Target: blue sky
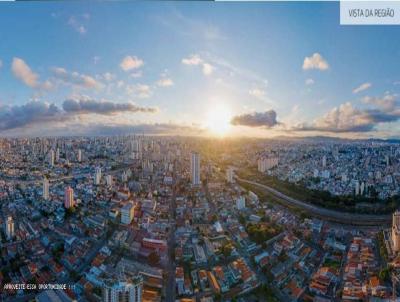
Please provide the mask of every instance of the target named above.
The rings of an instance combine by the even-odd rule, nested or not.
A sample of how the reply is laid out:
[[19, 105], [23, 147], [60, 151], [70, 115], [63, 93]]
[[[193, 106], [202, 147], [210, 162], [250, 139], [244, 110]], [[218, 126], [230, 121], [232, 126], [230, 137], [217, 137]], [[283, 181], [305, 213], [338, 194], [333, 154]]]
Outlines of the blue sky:
[[[397, 100], [400, 85], [400, 26], [339, 26], [339, 3], [295, 3], [123, 2], [84, 3], [70, 2], [0, 3], [0, 99], [1, 135], [74, 134], [77, 130], [89, 133], [98, 128], [130, 130], [154, 128], [153, 132], [198, 133], [270, 137], [276, 135], [328, 135], [354, 137], [398, 137], [400, 110]], [[64, 109], [65, 100], [73, 100], [80, 109], [68, 110]], [[134, 106], [112, 106], [128, 103]], [[231, 118], [237, 121], [228, 127]]]

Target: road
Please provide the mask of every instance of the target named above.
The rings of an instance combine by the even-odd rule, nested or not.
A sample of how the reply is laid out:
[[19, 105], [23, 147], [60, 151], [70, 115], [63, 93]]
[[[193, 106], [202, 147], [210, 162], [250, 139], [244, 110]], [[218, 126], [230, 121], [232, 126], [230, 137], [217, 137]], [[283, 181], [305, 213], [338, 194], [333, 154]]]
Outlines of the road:
[[303, 210], [307, 211], [310, 215], [330, 221], [343, 224], [355, 225], [372, 226], [376, 226], [389, 225], [391, 222], [391, 215], [372, 215], [343, 212], [328, 209], [316, 206], [306, 202], [295, 199], [284, 194], [275, 189], [265, 185], [256, 182], [241, 178], [237, 177], [236, 179], [240, 182], [246, 183], [257, 187], [265, 190], [279, 198], [285, 203], [289, 206], [294, 206]]

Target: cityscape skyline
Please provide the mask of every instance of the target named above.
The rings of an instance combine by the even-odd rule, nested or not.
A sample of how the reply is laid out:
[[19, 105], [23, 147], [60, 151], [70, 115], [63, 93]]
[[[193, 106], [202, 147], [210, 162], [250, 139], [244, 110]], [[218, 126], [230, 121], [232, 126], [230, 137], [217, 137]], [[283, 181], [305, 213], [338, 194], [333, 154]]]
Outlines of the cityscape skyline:
[[[134, 133], [228, 137], [325, 136], [352, 138], [399, 138], [400, 107], [398, 103], [400, 42], [392, 38], [400, 32], [397, 27], [348, 27], [339, 25], [339, 3], [276, 3], [267, 5], [260, 3], [227, 5], [220, 3], [138, 3], [134, 6], [101, 2], [95, 6], [79, 3], [45, 3], [19, 5], [2, 3], [0, 14], [1, 37], [0, 60], [0, 136], [28, 136], [103, 135]], [[20, 18], [25, 10], [33, 11]]]

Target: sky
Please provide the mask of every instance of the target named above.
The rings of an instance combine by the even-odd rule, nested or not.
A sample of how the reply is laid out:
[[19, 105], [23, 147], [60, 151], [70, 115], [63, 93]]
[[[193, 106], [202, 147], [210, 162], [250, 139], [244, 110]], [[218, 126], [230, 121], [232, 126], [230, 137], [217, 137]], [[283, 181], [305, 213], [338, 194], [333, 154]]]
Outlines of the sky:
[[400, 85], [400, 26], [340, 26], [339, 21], [339, 3], [331, 2], [286, 3], [246, 2], [239, 3], [185, 2], [127, 2], [38, 2], [0, 3], [0, 136], [103, 135], [130, 133], [262, 137], [323, 135], [356, 138], [400, 138], [400, 110], [398, 96]]

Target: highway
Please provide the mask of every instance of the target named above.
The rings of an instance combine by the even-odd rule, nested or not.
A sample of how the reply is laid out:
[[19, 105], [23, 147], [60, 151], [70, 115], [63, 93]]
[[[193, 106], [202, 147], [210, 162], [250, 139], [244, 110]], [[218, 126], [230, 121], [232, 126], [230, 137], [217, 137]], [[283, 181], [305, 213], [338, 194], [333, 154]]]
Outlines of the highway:
[[294, 206], [305, 211], [312, 216], [337, 223], [352, 225], [367, 226], [376, 226], [389, 225], [391, 222], [391, 215], [377, 215], [359, 214], [346, 212], [342, 212], [324, 208], [316, 206], [306, 202], [295, 199], [284, 194], [275, 189], [265, 185], [249, 180], [236, 177], [238, 181], [252, 185], [265, 190], [279, 198], [282, 202], [288, 206]]

